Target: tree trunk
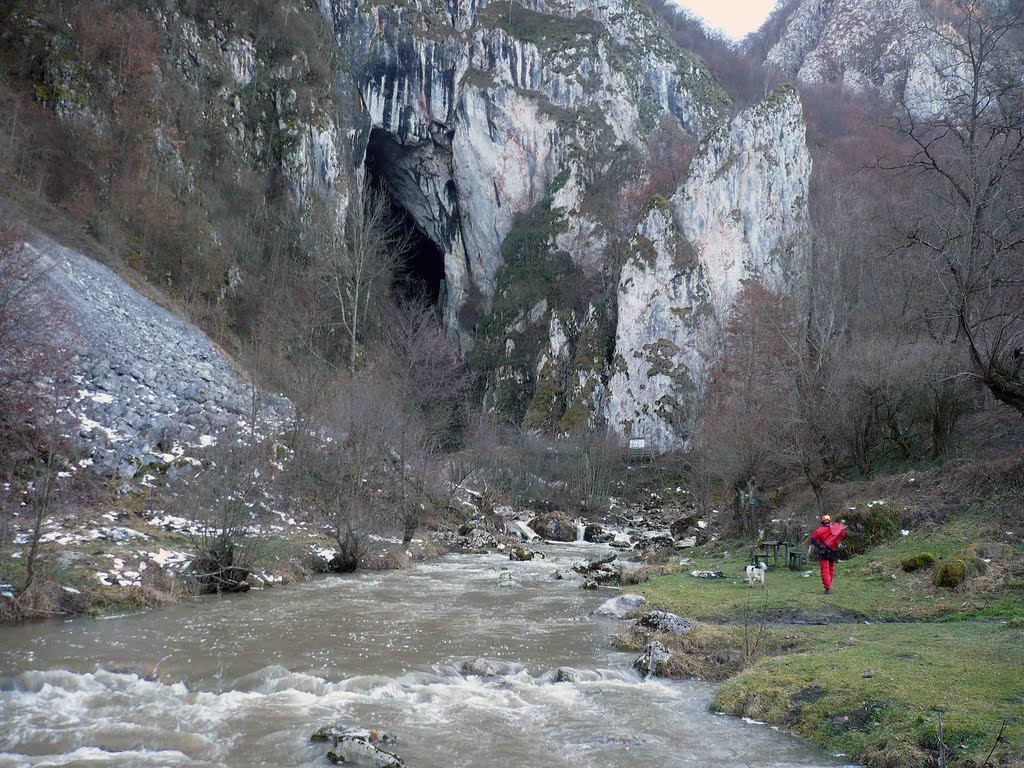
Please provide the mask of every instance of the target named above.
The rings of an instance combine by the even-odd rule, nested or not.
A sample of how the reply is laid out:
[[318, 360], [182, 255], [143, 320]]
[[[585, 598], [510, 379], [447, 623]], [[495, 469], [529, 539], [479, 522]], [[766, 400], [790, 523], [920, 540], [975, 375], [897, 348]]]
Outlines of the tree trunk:
[[1008, 375], [997, 369], [988, 371], [983, 379], [986, 386], [995, 398], [1014, 409], [1024, 417], [1024, 380]]

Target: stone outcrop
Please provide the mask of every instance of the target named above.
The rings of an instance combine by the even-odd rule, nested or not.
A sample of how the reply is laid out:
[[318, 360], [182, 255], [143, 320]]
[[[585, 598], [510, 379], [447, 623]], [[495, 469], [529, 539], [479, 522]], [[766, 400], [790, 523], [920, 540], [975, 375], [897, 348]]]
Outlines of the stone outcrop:
[[837, 84], [856, 93], [876, 92], [890, 99], [901, 100], [916, 114], [925, 116], [942, 113], [954, 82], [951, 74], [958, 60], [952, 50], [935, 29], [948, 33], [920, 0], [799, 0], [773, 38], [755, 37], [754, 42], [764, 53], [765, 63], [804, 84]]
[[[205, 23], [181, 9], [156, 13], [169, 42], [159, 65], [182, 81], [186, 107], [218, 143], [218, 173], [196, 174], [196, 158], [182, 152], [170, 126], [157, 126], [153, 136], [171, 177], [196, 200], [206, 199], [211, 175], [250, 180], [275, 191], [285, 219], [303, 226], [321, 201], [341, 224], [371, 165], [397, 203], [442, 254], [444, 280], [438, 295], [444, 322], [486, 384], [485, 404], [529, 429], [561, 434], [607, 423], [621, 437], [642, 438], [654, 450], [686, 445], [703, 370], [702, 339], [745, 279], [780, 280], [805, 222], [808, 162], [799, 100], [786, 89], [735, 117], [729, 99], [700, 58], [675, 46], [641, 0], [485, 0], [469, 4], [400, 0], [317, 0], [322, 19], [303, 19], [318, 38], [282, 56], [230, 15]], [[655, 196], [640, 221], [616, 221], [622, 188], [643, 167], [655, 129], [663, 123], [698, 149], [686, 180], [670, 198]], [[58, 113], [102, 129], [112, 116], [101, 114], [74, 77], [57, 65], [47, 76]], [[245, 283], [244, 265], [225, 265], [222, 299]], [[636, 231], [624, 266], [619, 248]], [[211, 225], [212, 242], [230, 239]], [[297, 7], [294, 13], [317, 15], [314, 8]], [[61, 62], [59, 45], [47, 61]]]
[[746, 279], [780, 285], [785, 275], [798, 267], [798, 255], [808, 218], [807, 203], [811, 165], [799, 97], [792, 88], [782, 87], [764, 102], [746, 111], [712, 133], [693, 162], [689, 179], [670, 200], [653, 208], [637, 232], [632, 254], [623, 267], [619, 282], [614, 372], [609, 383], [606, 411], [610, 426], [625, 438], [643, 439], [648, 449], [663, 449], [685, 443], [694, 419], [693, 409], [712, 349], [707, 348], [708, 333], [715, 319], [722, 318]]
[[532, 528], [540, 537], [551, 541], [566, 542], [577, 541], [577, 530], [575, 525], [566, 513], [554, 512], [541, 515], [532, 521]]
[[693, 629], [695, 625], [693, 621], [669, 612], [661, 611], [652, 611], [639, 619], [636, 624], [637, 627], [656, 632], [679, 636], [687, 633]]
[[633, 669], [647, 676], [656, 675], [664, 675], [668, 664], [671, 660], [671, 654], [663, 643], [659, 641], [653, 641], [647, 645], [633, 663]]
[[721, 114], [728, 100], [700, 59], [672, 47], [645, 6], [630, 0], [557, 2], [490, 2], [438, 5], [412, 0], [383, 4], [352, 0], [321, 0], [321, 8], [331, 22], [384, 151], [390, 154], [385, 168], [390, 189], [445, 254], [446, 316], [451, 326], [458, 326], [458, 310], [474, 295], [487, 302], [495, 291], [502, 260], [501, 244], [513, 227], [514, 217], [540, 203], [558, 174], [575, 166], [584, 187], [616, 148], [641, 147], [645, 122], [653, 111], [671, 114], [693, 135], [701, 135]]
[[373, 766], [377, 768], [403, 768], [405, 763], [398, 755], [384, 748], [395, 744], [398, 740], [391, 734], [386, 732], [342, 725], [320, 727], [311, 737], [311, 741], [327, 741], [332, 743], [332, 747], [326, 756], [330, 762], [344, 764], [356, 763]]

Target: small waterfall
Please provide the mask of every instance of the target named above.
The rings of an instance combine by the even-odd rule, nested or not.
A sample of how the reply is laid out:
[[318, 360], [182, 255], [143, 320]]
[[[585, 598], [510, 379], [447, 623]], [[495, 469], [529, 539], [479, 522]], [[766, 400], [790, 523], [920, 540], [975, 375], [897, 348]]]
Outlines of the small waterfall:
[[577, 542], [585, 542], [585, 535], [586, 525], [582, 520], [578, 520], [575, 525], [577, 534], [576, 539]]
[[520, 520], [506, 521], [506, 532], [518, 535], [527, 542], [540, 538], [538, 534], [525, 522]]

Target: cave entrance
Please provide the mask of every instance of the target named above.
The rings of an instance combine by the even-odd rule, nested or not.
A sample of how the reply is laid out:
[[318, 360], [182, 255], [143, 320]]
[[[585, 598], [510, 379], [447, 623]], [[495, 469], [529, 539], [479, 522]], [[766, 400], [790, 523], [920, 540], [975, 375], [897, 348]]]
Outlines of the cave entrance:
[[365, 155], [366, 184], [382, 191], [392, 219], [397, 225], [405, 244], [403, 256], [396, 269], [391, 289], [396, 299], [402, 302], [423, 301], [432, 306], [440, 306], [444, 300], [444, 253], [419, 225], [402, 200], [413, 200], [424, 195], [415, 182], [399, 163], [404, 150], [387, 132], [375, 128], [371, 132]]

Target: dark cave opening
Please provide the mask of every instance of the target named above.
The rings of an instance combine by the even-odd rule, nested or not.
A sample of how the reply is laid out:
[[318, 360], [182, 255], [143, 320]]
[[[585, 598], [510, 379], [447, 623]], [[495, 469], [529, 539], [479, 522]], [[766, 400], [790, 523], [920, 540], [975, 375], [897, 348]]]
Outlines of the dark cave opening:
[[383, 190], [390, 217], [397, 223], [405, 247], [403, 255], [395, 270], [391, 291], [399, 301], [424, 301], [435, 307], [444, 302], [444, 253], [417, 223], [407, 207], [400, 202], [400, 197], [423, 195], [414, 179], [402, 170], [398, 160], [404, 149], [383, 130], [373, 129], [369, 138], [365, 158], [366, 182], [368, 187]]

